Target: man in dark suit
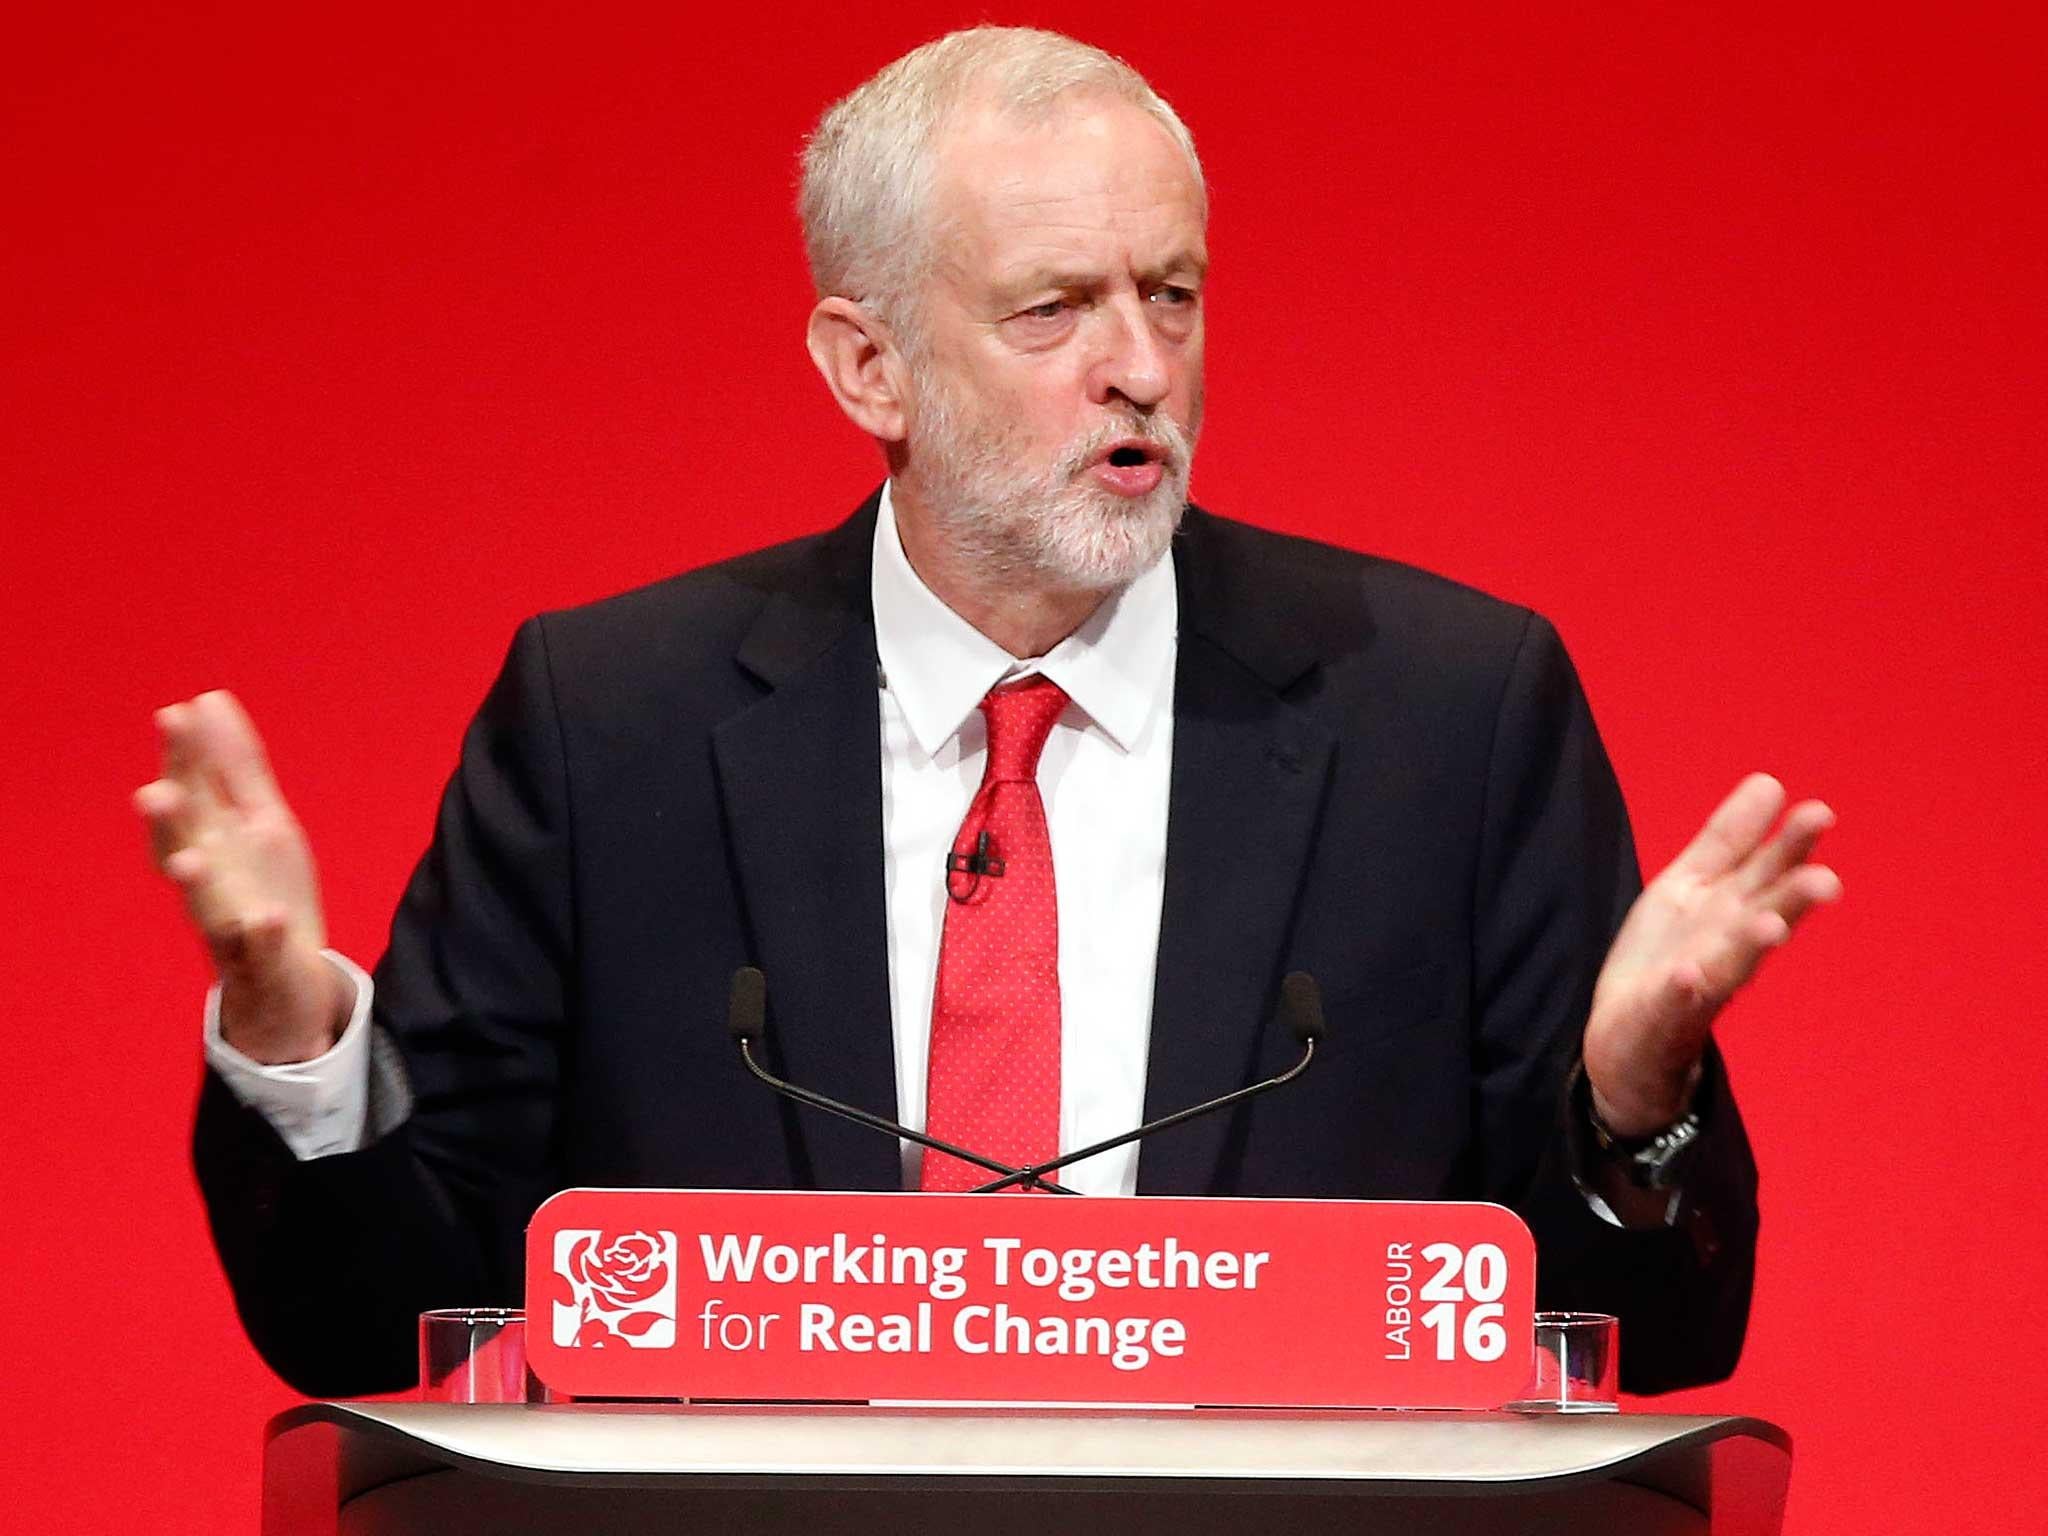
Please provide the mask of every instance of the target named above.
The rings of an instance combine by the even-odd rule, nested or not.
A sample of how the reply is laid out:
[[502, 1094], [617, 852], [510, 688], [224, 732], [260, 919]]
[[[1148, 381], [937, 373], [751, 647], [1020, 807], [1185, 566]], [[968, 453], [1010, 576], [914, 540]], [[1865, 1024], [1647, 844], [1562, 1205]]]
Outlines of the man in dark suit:
[[[1544, 1302], [1621, 1313], [1629, 1385], [1646, 1390], [1725, 1375], [1741, 1345], [1755, 1242], [1754, 1168], [1708, 1032], [1716, 1010], [1837, 880], [1808, 857], [1831, 815], [1814, 801], [1794, 807], [1761, 775], [1745, 783], [1644, 894], [1616, 783], [1563, 650], [1543, 620], [1417, 571], [1256, 531], [1185, 506], [1201, 406], [1205, 200], [1193, 146], [1171, 111], [1121, 64], [1050, 34], [978, 28], [907, 55], [826, 115], [806, 157], [805, 218], [818, 289], [810, 351], [842, 410], [883, 447], [889, 485], [834, 531], [525, 626], [472, 731], [374, 984], [324, 950], [312, 863], [239, 706], [217, 693], [165, 710], [166, 772], [137, 802], [221, 970], [195, 1149], [218, 1242], [251, 1336], [279, 1371], [309, 1392], [376, 1391], [409, 1380], [412, 1317], [423, 1307], [517, 1299], [520, 1231], [537, 1201], [564, 1184], [896, 1188], [919, 1173], [886, 1139], [770, 1101], [741, 1072], [718, 1022], [733, 969], [765, 969], [785, 1073], [840, 1097], [918, 1118], [927, 1052], [955, 1022], [933, 992], [953, 922], [941, 858], [989, 749], [972, 699], [1038, 677], [1064, 691], [1036, 776], [1058, 884], [1060, 1135], [1178, 1107], [1269, 1073], [1289, 1052], [1270, 1020], [1279, 977], [1302, 968], [1321, 980], [1332, 1027], [1325, 1059], [1284, 1097], [1176, 1130], [1101, 1176], [1106, 1191], [1499, 1199], [1537, 1230]], [[353, 1051], [341, 1085], [291, 1097]]]

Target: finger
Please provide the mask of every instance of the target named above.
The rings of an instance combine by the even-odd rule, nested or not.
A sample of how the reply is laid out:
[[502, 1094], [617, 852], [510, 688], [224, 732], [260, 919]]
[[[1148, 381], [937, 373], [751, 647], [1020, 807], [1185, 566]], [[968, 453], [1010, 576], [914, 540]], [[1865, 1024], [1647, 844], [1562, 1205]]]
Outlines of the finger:
[[1821, 801], [1803, 801], [1788, 813], [1777, 834], [1747, 859], [1737, 872], [1736, 887], [1743, 895], [1752, 895], [1769, 887], [1786, 872], [1806, 862], [1824, 833], [1835, 825], [1836, 818], [1831, 809]]
[[197, 898], [202, 895], [216, 873], [213, 861], [203, 849], [188, 846], [176, 849], [166, 856], [162, 864], [163, 873], [190, 898]]
[[1769, 774], [1757, 773], [1746, 777], [1716, 809], [1700, 831], [1674, 861], [1671, 868], [1701, 879], [1717, 879], [1738, 866], [1753, 853], [1778, 816], [1786, 798], [1783, 786]]
[[162, 863], [163, 872], [178, 888], [192, 920], [210, 949], [214, 949], [244, 926], [244, 917], [238, 909], [232, 881], [225, 877], [211, 852], [199, 846], [186, 846], [171, 852]]
[[1746, 909], [1729, 925], [1701, 943], [1691, 960], [1683, 963], [1697, 973], [1699, 992], [1713, 1010], [1719, 1010], [1753, 975], [1765, 956], [1786, 941], [1790, 930], [1783, 918], [1774, 912]]
[[1757, 897], [1753, 905], [1783, 920], [1787, 932], [1814, 908], [1838, 901], [1843, 893], [1843, 884], [1838, 874], [1826, 865], [1802, 864], [1787, 872]]
[[203, 810], [216, 796], [209, 773], [204, 768], [199, 741], [197, 717], [193, 704], [187, 701], [172, 704], [157, 711], [154, 718], [162, 739], [162, 777], [179, 785], [193, 800], [195, 810]]
[[1695, 952], [1695, 960], [1719, 1006], [1750, 979], [1767, 954], [1788, 942], [1797, 923], [1814, 907], [1839, 899], [1842, 888], [1839, 876], [1823, 865], [1803, 865], [1785, 874], [1766, 894], [1737, 908], [1717, 930], [1708, 934]]
[[146, 824], [154, 860], [161, 870], [171, 855], [195, 840], [196, 829], [191, 798], [181, 784], [169, 779], [157, 779], [135, 791], [132, 804]]
[[192, 703], [196, 743], [201, 757], [227, 799], [241, 809], [270, 803], [280, 798], [263, 743], [244, 707], [230, 691], [215, 690], [199, 695]]

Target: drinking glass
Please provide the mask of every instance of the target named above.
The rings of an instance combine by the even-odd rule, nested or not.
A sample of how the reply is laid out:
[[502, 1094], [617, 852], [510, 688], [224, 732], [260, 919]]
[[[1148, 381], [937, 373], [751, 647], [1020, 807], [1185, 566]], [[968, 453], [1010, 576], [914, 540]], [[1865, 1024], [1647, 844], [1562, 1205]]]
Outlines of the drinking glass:
[[423, 1401], [466, 1403], [519, 1403], [548, 1401], [546, 1389], [527, 1369], [524, 1312], [515, 1308], [454, 1308], [422, 1312], [419, 1321], [419, 1398]]
[[1618, 1411], [1618, 1319], [1608, 1314], [1569, 1312], [1537, 1312], [1535, 1318], [1530, 1380], [1521, 1397], [1507, 1406], [1520, 1412], [1605, 1413]]

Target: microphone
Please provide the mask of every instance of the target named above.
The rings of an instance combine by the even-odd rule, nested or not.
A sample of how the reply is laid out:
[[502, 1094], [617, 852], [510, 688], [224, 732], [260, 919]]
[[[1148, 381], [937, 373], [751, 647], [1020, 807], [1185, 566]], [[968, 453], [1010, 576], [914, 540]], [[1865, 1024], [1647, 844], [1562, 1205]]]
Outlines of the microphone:
[[1291, 1068], [1276, 1076], [1139, 1126], [1132, 1130], [1037, 1165], [1009, 1171], [1000, 1178], [976, 1188], [973, 1193], [994, 1193], [1200, 1117], [1245, 1101], [1290, 1083], [1305, 1071], [1313, 1059], [1317, 1043], [1327, 1036], [1319, 988], [1308, 972], [1295, 971], [1283, 978], [1276, 1012], [1288, 1030], [1303, 1047], [1303, 1054]]
[[1004, 1176], [1001, 1182], [990, 1188], [1005, 1188], [1024, 1183], [1048, 1193], [1074, 1195], [1079, 1192], [1042, 1176], [1045, 1170], [1024, 1170], [937, 1139], [890, 1120], [785, 1081], [765, 1070], [755, 1058], [752, 1047], [766, 1037], [766, 982], [761, 969], [745, 965], [734, 972], [729, 991], [728, 1028], [750, 1073], [779, 1095], [895, 1137], [902, 1138]]

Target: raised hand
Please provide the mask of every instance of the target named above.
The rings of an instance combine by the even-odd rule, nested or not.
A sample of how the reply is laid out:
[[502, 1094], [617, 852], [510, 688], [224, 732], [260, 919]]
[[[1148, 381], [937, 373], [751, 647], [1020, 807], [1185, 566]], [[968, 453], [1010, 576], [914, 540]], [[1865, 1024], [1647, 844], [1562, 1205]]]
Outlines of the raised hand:
[[333, 1046], [354, 1002], [352, 984], [320, 955], [325, 933], [317, 876], [309, 845], [271, 773], [262, 742], [238, 700], [219, 690], [162, 709], [155, 717], [163, 742], [162, 775], [136, 791], [133, 804], [147, 826], [156, 867], [177, 886], [221, 978], [221, 1031], [227, 1043], [261, 1063], [308, 1060]]
[[1685, 1113], [1714, 1018], [1770, 951], [1784, 944], [1807, 911], [1840, 898], [1843, 883], [1831, 869], [1809, 861], [1820, 838], [1836, 819], [1827, 805], [1810, 799], [1794, 806], [1770, 836], [1788, 797], [1780, 782], [1761, 772], [1747, 777], [1714, 812], [1695, 839], [1638, 897], [1611, 947], [1597, 982], [1583, 1047], [1586, 1072], [1600, 1119], [1621, 1136], [1660, 1132]]

